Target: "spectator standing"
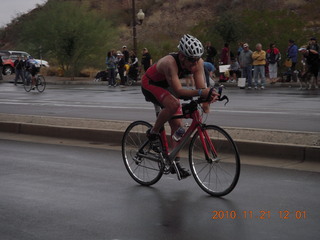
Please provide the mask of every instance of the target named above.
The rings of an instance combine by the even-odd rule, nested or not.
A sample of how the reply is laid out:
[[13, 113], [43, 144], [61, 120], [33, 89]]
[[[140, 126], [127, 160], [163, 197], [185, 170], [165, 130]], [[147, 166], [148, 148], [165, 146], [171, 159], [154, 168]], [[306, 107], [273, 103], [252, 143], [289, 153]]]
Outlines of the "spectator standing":
[[281, 56], [280, 52], [278, 48], [276, 48], [274, 43], [272, 43], [271, 42], [270, 47], [267, 51], [267, 53], [266, 57], [268, 65], [270, 82], [272, 84], [276, 83], [277, 79], [277, 74], [279, 61], [281, 60]]
[[[294, 74], [291, 74], [295, 71], [295, 67], [298, 60], [298, 49], [297, 45], [296, 45], [294, 40], [290, 39], [287, 51], [287, 59], [290, 59], [292, 63], [291, 67], [289, 67], [288, 72], [291, 73], [287, 75], [287, 81], [291, 81], [291, 77]], [[297, 81], [296, 80], [296, 79], [292, 79], [293, 80]]]
[[23, 76], [26, 81], [26, 77], [27, 71], [26, 70], [26, 66], [28, 59], [28, 57], [26, 56], [24, 56], [23, 65], [24, 63], [23, 72]]
[[234, 58], [231, 58], [230, 70], [230, 74], [231, 78], [228, 82], [235, 83], [237, 82], [237, 78], [240, 74], [240, 66], [237, 60], [233, 57]]
[[122, 48], [122, 53], [124, 56], [124, 60], [126, 64], [129, 63], [129, 51], [127, 50], [127, 46], [124, 45]]
[[226, 65], [230, 63], [230, 57], [231, 57], [230, 53], [229, 44], [227, 43], [225, 43], [221, 53], [220, 62], [221, 65]]
[[238, 46], [237, 55], [239, 56], [242, 51], [243, 51], [243, 47], [244, 43], [243, 42], [239, 42]]
[[128, 74], [130, 78], [134, 79], [132, 80], [137, 80], [138, 76], [138, 67], [139, 69], [138, 59], [134, 51], [130, 51], [130, 65], [129, 74]]
[[252, 56], [252, 52], [249, 48], [249, 47], [248, 43], [244, 43], [243, 47], [243, 51], [240, 52], [239, 59], [240, 66], [242, 70], [242, 77], [246, 78], [246, 80], [248, 85], [248, 89], [251, 89], [252, 87], [252, 63], [253, 61]]
[[205, 48], [206, 54], [206, 62], [210, 62], [210, 63], [214, 64], [214, 57], [216, 56], [217, 52], [217, 51], [212, 45], [210, 41], [209, 40], [206, 44]]
[[117, 53], [117, 67], [121, 82], [120, 80], [120, 87], [123, 87], [125, 84], [125, 76], [124, 78], [125, 64], [124, 56], [119, 50]]
[[[320, 48], [315, 37], [311, 37], [310, 40], [309, 44], [307, 48], [306, 56], [306, 60], [308, 67], [310, 73], [311, 73], [314, 80], [312, 82], [315, 86], [315, 88], [318, 88], [318, 84], [317, 81], [319, 69], [320, 61], [319, 55], [320, 51]], [[311, 86], [308, 88], [311, 89]]]
[[206, 79], [206, 83], [207, 87], [211, 87], [210, 86], [214, 87], [215, 84], [213, 79], [214, 75], [215, 68], [214, 65], [210, 62], [204, 62], [204, 71]]
[[259, 42], [256, 46], [256, 51], [252, 53], [253, 65], [254, 69], [254, 73], [255, 89], [259, 88], [258, 87], [258, 81], [259, 75], [260, 73], [261, 81], [261, 89], [264, 89], [265, 87], [265, 73], [266, 57], [266, 53], [263, 49], [262, 51], [262, 46]]
[[15, 71], [15, 75], [14, 84], [16, 87], [18, 79], [21, 78], [21, 79], [24, 83], [24, 77], [23, 72], [24, 66], [24, 62], [21, 58], [19, 55], [17, 61], [16, 59], [14, 63]]
[[116, 63], [116, 59], [114, 55], [114, 51], [112, 50], [113, 51], [109, 51], [107, 55], [106, 62], [108, 73], [109, 83], [109, 87], [114, 86], [112, 87], [116, 87], [115, 77]]
[[147, 48], [144, 48], [143, 51], [141, 62], [142, 66], [143, 64], [144, 70], [146, 72], [148, 68], [152, 65], [152, 58]]

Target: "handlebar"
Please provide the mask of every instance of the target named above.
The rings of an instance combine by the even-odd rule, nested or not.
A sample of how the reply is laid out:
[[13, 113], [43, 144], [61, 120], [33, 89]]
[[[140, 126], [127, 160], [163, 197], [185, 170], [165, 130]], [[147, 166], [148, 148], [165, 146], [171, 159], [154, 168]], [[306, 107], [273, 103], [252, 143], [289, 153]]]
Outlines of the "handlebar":
[[[218, 97], [218, 101], [222, 101], [226, 100], [225, 104], [223, 105], [225, 105], [229, 102], [229, 98], [225, 95], [222, 96], [222, 92], [223, 88], [225, 88], [222, 84], [220, 87], [219, 85], [218, 92], [219, 96]], [[211, 100], [212, 93], [215, 89], [216, 88], [211, 88], [206, 99], [200, 98], [199, 97], [196, 101], [198, 104], [206, 102], [210, 102], [212, 99]]]
[[[212, 88], [211, 88], [208, 95], [206, 99], [204, 99], [200, 97], [194, 101], [193, 98], [188, 97], [184, 97], [181, 99], [187, 100], [191, 100], [191, 102], [183, 104], [182, 105], [183, 115], [175, 116], [174, 115], [173, 119], [181, 118], [185, 118], [188, 114], [190, 114], [198, 109], [198, 104], [200, 104], [206, 102], [211, 102], [212, 100], [212, 92], [216, 89]], [[226, 105], [229, 101], [228, 97], [225, 95], [222, 96], [222, 91], [224, 87], [222, 84], [218, 89], [219, 96], [218, 97], [218, 101], [220, 101], [227, 100], [225, 104]]]

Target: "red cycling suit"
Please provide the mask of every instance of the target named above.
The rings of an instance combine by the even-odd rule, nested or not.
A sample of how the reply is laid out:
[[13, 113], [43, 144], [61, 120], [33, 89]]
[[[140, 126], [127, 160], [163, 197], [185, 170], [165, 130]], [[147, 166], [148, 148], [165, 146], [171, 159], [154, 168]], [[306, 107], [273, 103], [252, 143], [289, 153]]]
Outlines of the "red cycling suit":
[[[169, 85], [166, 78], [164, 74], [158, 72], [157, 69], [157, 64], [153, 64], [147, 71], [142, 78], [142, 91], [147, 101], [150, 101], [155, 104], [163, 108], [163, 104], [162, 103], [165, 97], [172, 94], [169, 90]], [[176, 61], [178, 68], [178, 76], [181, 77], [182, 73], [182, 69], [179, 61], [178, 54], [170, 54]], [[182, 110], [181, 105], [180, 107], [174, 115], [180, 115], [182, 114]]]

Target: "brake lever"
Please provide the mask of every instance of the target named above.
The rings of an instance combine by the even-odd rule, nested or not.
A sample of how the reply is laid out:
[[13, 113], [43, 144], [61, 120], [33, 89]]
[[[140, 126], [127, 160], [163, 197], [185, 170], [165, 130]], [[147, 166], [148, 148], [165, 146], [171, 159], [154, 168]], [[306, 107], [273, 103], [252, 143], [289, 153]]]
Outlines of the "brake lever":
[[222, 94], [221, 96], [223, 88], [226, 88], [222, 85], [220, 85], [218, 89], [218, 95], [219, 93], [218, 101], [222, 101], [226, 100], [226, 101], [224, 105], [227, 106], [225, 105], [229, 102], [229, 98], [225, 95], [222, 96]]
[[228, 102], [229, 102], [229, 98], [225, 95], [221, 97], [219, 97], [218, 101], [222, 101], [226, 100], [225, 104], [224, 102], [225, 107]]

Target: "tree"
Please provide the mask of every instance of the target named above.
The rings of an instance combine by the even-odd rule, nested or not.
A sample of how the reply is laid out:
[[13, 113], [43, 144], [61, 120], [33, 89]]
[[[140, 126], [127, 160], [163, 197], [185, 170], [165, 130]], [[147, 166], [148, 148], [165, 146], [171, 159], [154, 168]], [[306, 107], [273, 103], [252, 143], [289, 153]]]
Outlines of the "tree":
[[96, 12], [90, 11], [86, 8], [72, 2], [49, 1], [33, 18], [24, 23], [21, 32], [21, 44], [24, 48], [36, 51], [40, 46], [43, 54], [54, 58], [58, 64], [64, 71], [65, 75], [74, 77], [78, 74], [83, 66], [93, 65], [105, 57], [106, 51], [112, 47], [116, 41], [114, 40], [117, 35], [112, 25]]
[[240, 26], [231, 14], [227, 13], [223, 14], [216, 23], [214, 28], [218, 33], [224, 41], [226, 43], [236, 43], [239, 39]]

